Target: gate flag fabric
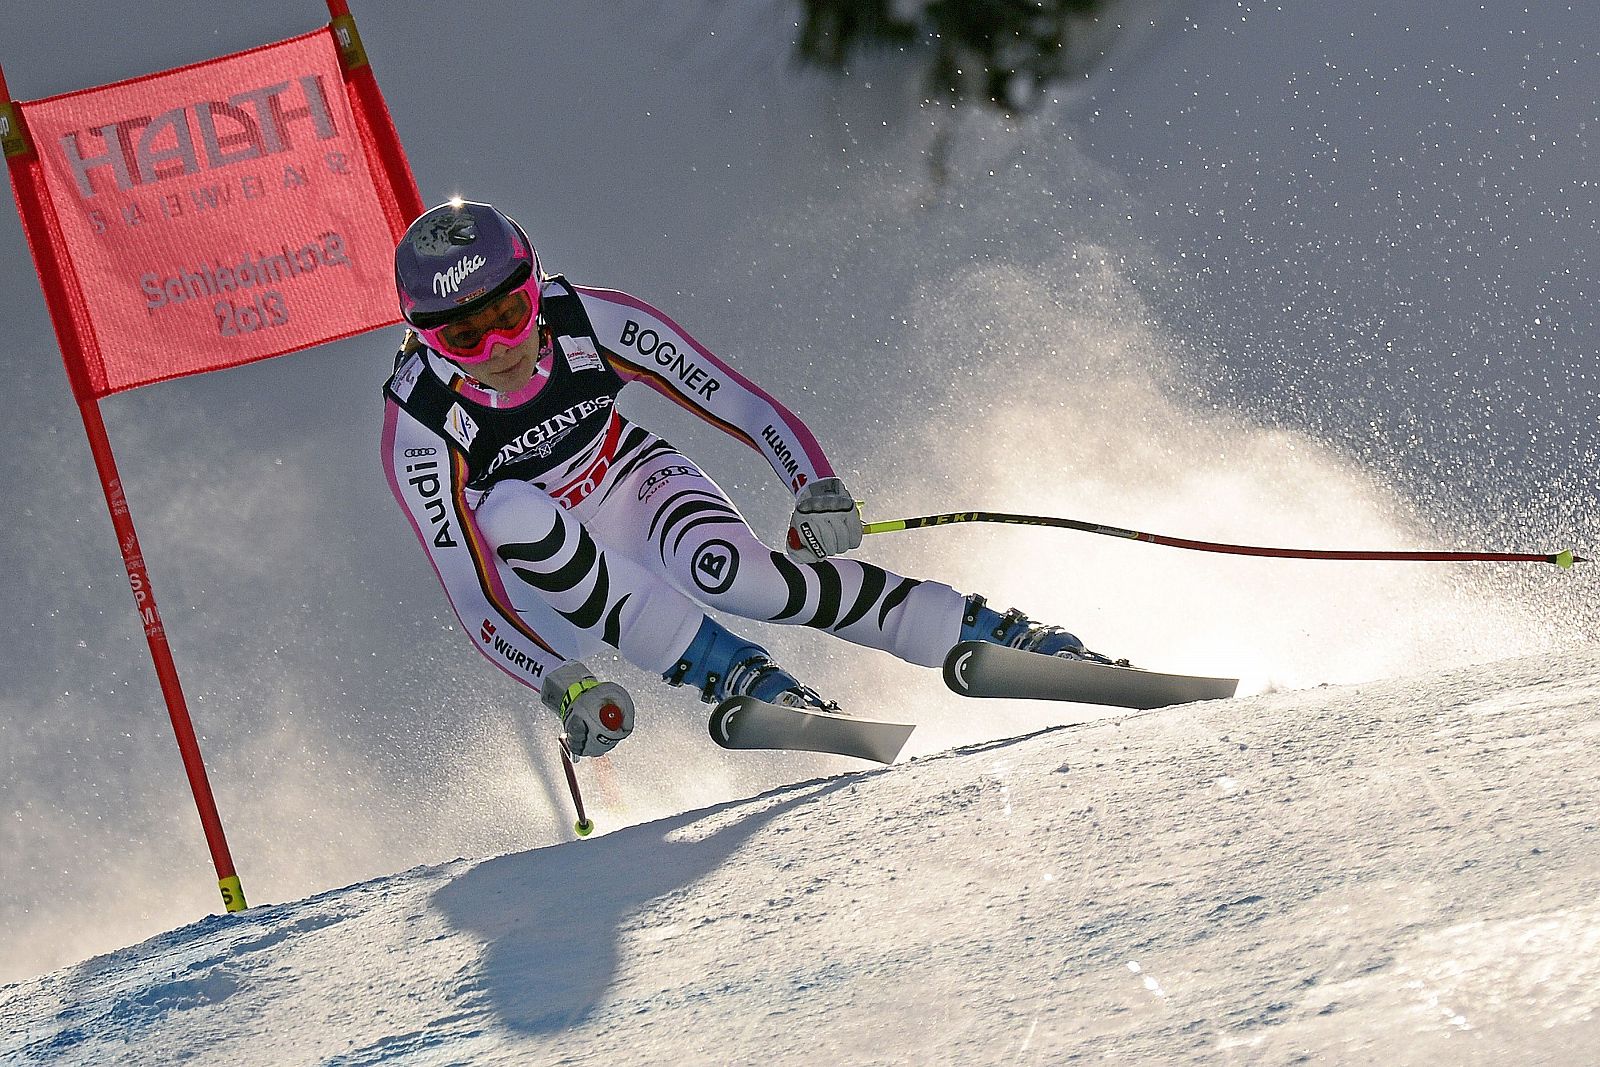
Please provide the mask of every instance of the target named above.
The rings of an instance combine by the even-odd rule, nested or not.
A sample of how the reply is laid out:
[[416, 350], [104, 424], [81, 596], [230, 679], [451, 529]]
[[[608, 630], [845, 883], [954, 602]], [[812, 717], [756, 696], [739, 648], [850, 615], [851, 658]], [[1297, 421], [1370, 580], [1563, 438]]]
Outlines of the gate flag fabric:
[[[392, 287], [392, 250], [418, 200], [415, 189], [387, 187], [395, 171], [409, 181], [409, 169], [381, 165], [383, 149], [361, 135], [376, 126], [393, 133], [386, 112], [358, 126], [346, 88], [336, 25], [288, 40], [177, 69], [18, 105], [34, 156], [12, 162], [19, 204], [76, 389], [94, 398], [177, 377], [249, 363], [398, 322]], [[29, 218], [21, 187], [30, 184], [39, 217]]]

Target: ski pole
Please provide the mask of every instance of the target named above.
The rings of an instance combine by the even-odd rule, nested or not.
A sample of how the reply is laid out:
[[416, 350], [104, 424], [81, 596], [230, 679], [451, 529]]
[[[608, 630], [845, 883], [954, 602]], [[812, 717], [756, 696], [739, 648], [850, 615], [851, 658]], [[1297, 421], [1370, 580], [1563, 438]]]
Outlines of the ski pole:
[[584, 806], [572, 759], [564, 737], [559, 744], [564, 771], [577, 815], [577, 820], [574, 826], [575, 832], [581, 837], [587, 837], [594, 828], [593, 822], [586, 817]]
[[895, 532], [956, 523], [981, 522], [1045, 526], [1141, 541], [1176, 548], [1239, 555], [1285, 558], [1335, 560], [1457, 562], [1544, 562], [1569, 570], [1574, 564], [1592, 562], [1589, 558], [1578, 556], [1570, 549], [1549, 553], [1335, 550], [1284, 548], [1238, 545], [1181, 538], [1064, 518], [985, 512], [962, 512], [865, 523], [863, 529], [868, 534]]

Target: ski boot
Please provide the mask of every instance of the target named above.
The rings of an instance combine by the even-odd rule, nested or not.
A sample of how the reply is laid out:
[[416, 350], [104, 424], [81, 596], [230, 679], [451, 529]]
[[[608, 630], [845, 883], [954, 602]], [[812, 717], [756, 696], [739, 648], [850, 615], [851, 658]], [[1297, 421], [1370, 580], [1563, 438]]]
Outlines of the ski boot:
[[1087, 649], [1078, 637], [1060, 627], [1035, 623], [1017, 609], [1011, 609], [1003, 615], [986, 606], [986, 599], [977, 593], [966, 597], [966, 605], [959, 641], [982, 641], [1036, 653], [1109, 665], [1128, 666], [1128, 660], [1117, 660]]
[[671, 685], [693, 685], [700, 690], [702, 702], [717, 704], [736, 696], [747, 696], [777, 705], [807, 710], [838, 712], [838, 704], [825, 701], [813, 690], [802, 684], [774, 661], [763, 647], [736, 635], [707, 616], [689, 648], [663, 677]]

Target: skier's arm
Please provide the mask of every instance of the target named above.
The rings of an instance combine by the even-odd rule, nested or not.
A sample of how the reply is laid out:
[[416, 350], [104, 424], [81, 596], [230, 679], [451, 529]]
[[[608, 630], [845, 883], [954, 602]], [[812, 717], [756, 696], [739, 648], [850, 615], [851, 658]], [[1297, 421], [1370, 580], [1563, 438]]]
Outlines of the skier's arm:
[[386, 399], [382, 460], [392, 490], [435, 569], [464, 631], [489, 661], [520, 682], [539, 692], [544, 676], [567, 661], [540, 637], [515, 609], [495, 565], [494, 554], [481, 535], [464, 500], [458, 472], [459, 460], [444, 441], [402, 410], [392, 399]]
[[798, 492], [808, 483], [833, 476], [832, 469], [814, 435], [795, 414], [699, 344], [666, 315], [634, 296], [613, 290], [576, 286], [608, 362], [625, 380], [640, 381], [761, 453], [792, 492]]

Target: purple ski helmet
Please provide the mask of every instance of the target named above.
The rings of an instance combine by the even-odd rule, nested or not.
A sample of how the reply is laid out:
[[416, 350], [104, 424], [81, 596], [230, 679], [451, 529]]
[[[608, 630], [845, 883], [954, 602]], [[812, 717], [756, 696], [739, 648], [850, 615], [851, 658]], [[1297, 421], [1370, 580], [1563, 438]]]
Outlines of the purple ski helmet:
[[410, 225], [395, 249], [396, 283], [402, 314], [410, 324], [424, 330], [434, 329], [484, 306], [513, 289], [527, 288], [533, 303], [533, 318], [537, 318], [540, 271], [537, 255], [527, 235], [513, 219], [488, 204], [453, 199], [426, 211]]

